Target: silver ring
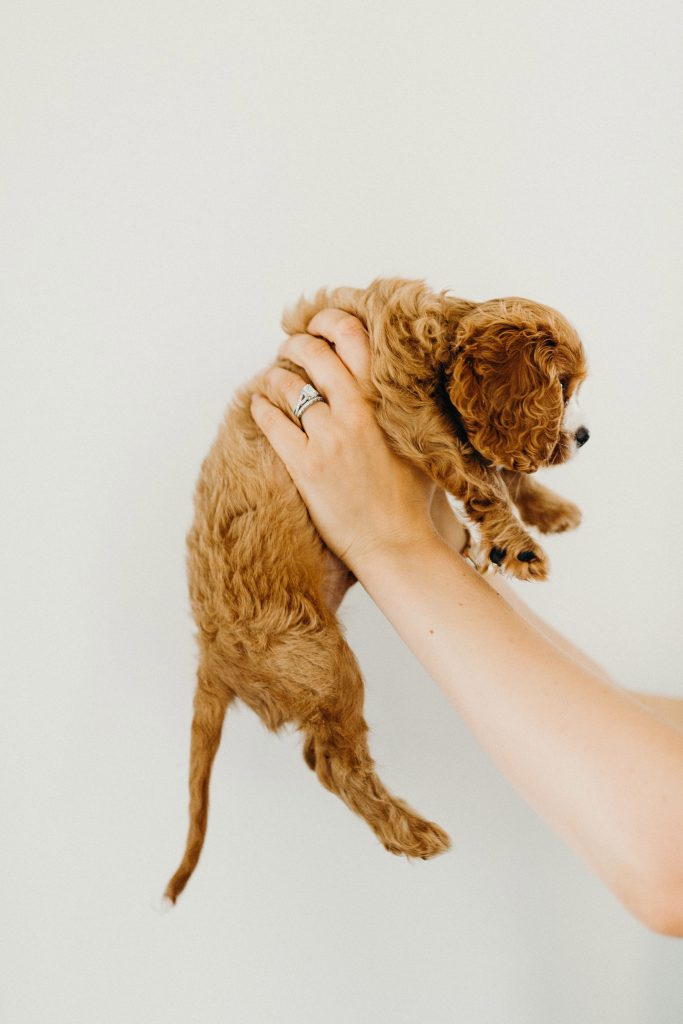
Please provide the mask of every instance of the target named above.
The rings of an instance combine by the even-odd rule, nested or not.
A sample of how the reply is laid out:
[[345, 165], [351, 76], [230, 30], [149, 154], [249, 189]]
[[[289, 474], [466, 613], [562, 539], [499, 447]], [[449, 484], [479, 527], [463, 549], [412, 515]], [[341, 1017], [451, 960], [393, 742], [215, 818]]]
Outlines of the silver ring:
[[311, 384], [305, 384], [301, 391], [296, 405], [292, 410], [293, 415], [300, 420], [304, 411], [317, 402], [326, 402], [323, 397]]

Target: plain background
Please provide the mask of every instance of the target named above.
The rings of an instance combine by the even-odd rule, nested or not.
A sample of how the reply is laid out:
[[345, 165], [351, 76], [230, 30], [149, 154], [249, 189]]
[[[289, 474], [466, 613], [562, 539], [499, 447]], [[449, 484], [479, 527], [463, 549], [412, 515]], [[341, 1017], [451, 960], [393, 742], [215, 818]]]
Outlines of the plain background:
[[3, 588], [2, 962], [4, 1019], [13, 1024], [347, 1023], [678, 1024], [683, 1017], [683, 943], [649, 934], [546, 828], [495, 769], [360, 587], [346, 601], [342, 617], [366, 675], [373, 750], [387, 785], [451, 831], [455, 849], [433, 862], [410, 864], [385, 854], [365, 824], [319, 786], [302, 761], [298, 735], [271, 736], [246, 708], [230, 712], [214, 774], [209, 836], [199, 869], [173, 913], [154, 909], [185, 842], [187, 763], [195, 652], [185, 581], [184, 550], [194, 480], [235, 386], [273, 357], [283, 306], [323, 285], [365, 285], [378, 274], [418, 277], [472, 299], [519, 293], [558, 307], [580, 329], [592, 370], [581, 396], [593, 437], [574, 463], [545, 475], [585, 510], [580, 531], [548, 540], [554, 576], [547, 585], [519, 585], [525, 599], [631, 688], [681, 695], [681, 317], [680, 5], [667, 2], [325, 3], [301, 2], [29, 2], [3, 4], [1, 92], [4, 163], [2, 304]]

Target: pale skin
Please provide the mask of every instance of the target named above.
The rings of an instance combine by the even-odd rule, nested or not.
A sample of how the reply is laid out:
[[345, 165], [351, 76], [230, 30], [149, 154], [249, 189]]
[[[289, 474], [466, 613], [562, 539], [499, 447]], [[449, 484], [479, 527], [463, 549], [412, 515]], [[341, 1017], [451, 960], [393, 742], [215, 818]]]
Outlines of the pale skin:
[[329, 549], [336, 556], [340, 579], [348, 566], [511, 783], [543, 819], [590, 866], [630, 912], [656, 933], [683, 937], [683, 699], [642, 694], [619, 687], [600, 666], [529, 609], [499, 574], [480, 575], [461, 554], [467, 536], [443, 494], [422, 473], [391, 452], [358, 383], [369, 374], [369, 345], [362, 323], [339, 310], [325, 309], [310, 321], [307, 334], [294, 335], [282, 343], [279, 354], [303, 368], [327, 401], [310, 406], [298, 424], [291, 414], [304, 380], [280, 366], [267, 372], [264, 395], [254, 395], [251, 414], [285, 465]]

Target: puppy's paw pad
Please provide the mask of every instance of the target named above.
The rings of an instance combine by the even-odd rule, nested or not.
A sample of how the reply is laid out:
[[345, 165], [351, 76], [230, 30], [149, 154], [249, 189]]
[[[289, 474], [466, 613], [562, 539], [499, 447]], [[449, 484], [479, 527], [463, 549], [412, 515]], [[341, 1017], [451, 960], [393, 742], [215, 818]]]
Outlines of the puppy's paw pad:
[[525, 580], [543, 580], [547, 578], [549, 570], [549, 566], [547, 558], [534, 552], [527, 552], [526, 550], [520, 553], [525, 556], [528, 553], [534, 556], [530, 559], [526, 558], [522, 558], [518, 555], [514, 567], [511, 563], [508, 568], [518, 579]]
[[531, 550], [524, 550], [517, 555], [517, 558], [519, 561], [529, 563], [538, 560], [538, 556], [535, 551]]
[[549, 570], [549, 564], [548, 559], [543, 549], [534, 543], [529, 536], [521, 541], [519, 547], [515, 547], [514, 552], [510, 551], [501, 568], [517, 578], [523, 580], [546, 580]]

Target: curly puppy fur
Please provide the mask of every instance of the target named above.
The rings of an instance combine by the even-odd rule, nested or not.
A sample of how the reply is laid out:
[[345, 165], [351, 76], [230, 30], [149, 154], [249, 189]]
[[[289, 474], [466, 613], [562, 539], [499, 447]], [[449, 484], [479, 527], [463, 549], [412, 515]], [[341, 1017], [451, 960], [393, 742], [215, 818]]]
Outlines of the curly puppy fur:
[[[228, 705], [237, 697], [256, 712], [273, 732], [292, 722], [304, 733], [304, 759], [323, 785], [366, 820], [387, 851], [426, 859], [449, 848], [447, 833], [388, 792], [377, 775], [368, 746], [362, 675], [335, 613], [339, 595], [330, 556], [288, 474], [250, 415], [250, 394], [259, 387], [261, 372], [237, 392], [201, 469], [195, 495], [195, 519], [187, 537], [189, 586], [199, 650], [190, 761], [190, 828], [183, 860], [165, 892], [174, 903], [197, 864], [206, 832], [210, 774]], [[282, 316], [285, 333], [305, 332], [313, 315], [325, 307], [338, 307], [363, 321], [371, 347], [371, 379], [364, 389], [393, 448], [458, 499], [479, 533], [493, 562], [522, 579], [543, 579], [547, 572], [547, 557], [514, 513], [546, 533], [578, 525], [580, 511], [528, 476], [539, 467], [564, 462], [578, 445], [563, 423], [566, 404], [587, 373], [582, 345], [572, 326], [555, 310], [523, 298], [501, 298], [479, 304], [431, 291], [424, 281], [378, 278], [366, 289], [319, 290], [311, 302], [303, 298]], [[286, 360], [278, 361], [307, 379], [305, 372]]]

